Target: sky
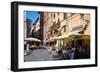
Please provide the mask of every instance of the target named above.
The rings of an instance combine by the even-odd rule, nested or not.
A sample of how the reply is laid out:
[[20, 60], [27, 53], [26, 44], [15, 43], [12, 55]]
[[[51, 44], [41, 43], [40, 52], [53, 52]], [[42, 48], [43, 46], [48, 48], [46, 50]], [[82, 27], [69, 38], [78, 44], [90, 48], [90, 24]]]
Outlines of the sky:
[[[26, 12], [26, 16], [23, 17], [30, 19], [31, 21], [32, 19], [32, 24], [34, 23], [39, 16], [40, 15], [37, 11], [25, 11], [24, 14], [25, 16], [25, 12]], [[31, 25], [31, 26], [32, 26], [33, 25]]]

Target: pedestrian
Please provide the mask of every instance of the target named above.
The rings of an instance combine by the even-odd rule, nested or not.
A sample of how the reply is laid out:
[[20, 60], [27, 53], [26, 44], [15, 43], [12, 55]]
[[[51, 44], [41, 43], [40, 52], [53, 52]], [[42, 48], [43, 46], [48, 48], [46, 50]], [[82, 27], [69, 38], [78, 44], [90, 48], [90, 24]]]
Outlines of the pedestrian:
[[51, 43], [48, 49], [48, 53], [51, 54], [52, 52], [52, 48]]
[[58, 56], [57, 52], [55, 48], [53, 48], [52, 51], [52, 57], [54, 58]]
[[71, 44], [73, 45], [69, 47], [69, 49], [68, 54], [70, 59], [74, 59], [75, 57], [75, 51], [76, 49], [74, 43]]

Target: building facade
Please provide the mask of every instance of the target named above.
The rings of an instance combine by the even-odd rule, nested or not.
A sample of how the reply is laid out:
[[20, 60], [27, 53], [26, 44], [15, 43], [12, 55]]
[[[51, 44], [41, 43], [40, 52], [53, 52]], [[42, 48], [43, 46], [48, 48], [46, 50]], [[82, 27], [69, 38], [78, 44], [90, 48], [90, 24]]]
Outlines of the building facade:
[[[31, 32], [30, 30], [31, 37], [36, 38], [42, 41], [43, 39], [43, 33], [42, 35], [43, 31], [43, 21], [42, 23], [43, 19], [42, 21], [43, 17], [42, 15], [44, 14], [42, 12], [38, 12], [39, 14], [39, 15], [35, 22], [34, 22], [32, 27], [31, 28]], [[40, 38], [40, 36], [41, 36], [41, 37]]]
[[86, 35], [90, 35], [90, 14], [86, 14], [76, 13], [66, 13], [52, 12], [44, 12], [44, 29], [43, 34], [44, 32], [43, 36], [44, 34], [44, 41], [45, 43], [51, 40], [48, 40], [54, 37], [63, 36], [61, 35], [66, 35], [71, 32], [75, 32]]
[[24, 22], [24, 38], [30, 37], [30, 33], [32, 21], [30, 19], [26, 19]]

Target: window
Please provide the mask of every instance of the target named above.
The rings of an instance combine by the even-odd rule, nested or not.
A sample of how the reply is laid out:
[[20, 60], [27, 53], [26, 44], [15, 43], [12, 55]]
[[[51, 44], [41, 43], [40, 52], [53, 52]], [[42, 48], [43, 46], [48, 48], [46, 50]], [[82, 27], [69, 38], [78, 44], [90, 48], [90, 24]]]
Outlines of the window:
[[64, 13], [64, 19], [66, 19], [66, 13]]
[[55, 17], [55, 11], [54, 13], [54, 19]]
[[60, 24], [60, 20], [58, 18], [57, 23]]
[[66, 25], [64, 25], [63, 28], [64, 28], [64, 32], [66, 32]]
[[72, 14], [71, 13], [67, 13], [66, 17], [70, 17]]
[[69, 31], [69, 29], [68, 25], [64, 25], [63, 27], [63, 31], [66, 33], [70, 32]]
[[59, 11], [58, 14], [59, 16]]

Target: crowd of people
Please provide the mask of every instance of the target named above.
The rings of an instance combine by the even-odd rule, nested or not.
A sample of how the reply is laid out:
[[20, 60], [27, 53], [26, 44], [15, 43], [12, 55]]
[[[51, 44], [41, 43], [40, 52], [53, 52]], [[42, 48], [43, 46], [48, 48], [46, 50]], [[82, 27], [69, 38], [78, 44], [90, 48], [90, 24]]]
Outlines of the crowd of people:
[[27, 44], [24, 44], [24, 55], [30, 55], [34, 49], [38, 49], [43, 48], [43, 44], [42, 46], [41, 42], [29, 42], [31, 41], [27, 42]]
[[75, 45], [75, 42], [72, 42], [72, 43], [68, 45], [68, 44], [65, 46], [61, 46], [59, 50], [58, 47], [54, 46], [56, 45], [54, 44], [53, 43], [49, 45], [48, 50], [48, 54], [49, 52], [50, 56], [51, 54], [54, 59], [64, 60], [68, 59], [66, 60], [75, 59], [85, 59], [90, 58], [90, 47], [91, 46], [87, 45], [82, 44], [84, 45], [80, 44]]

